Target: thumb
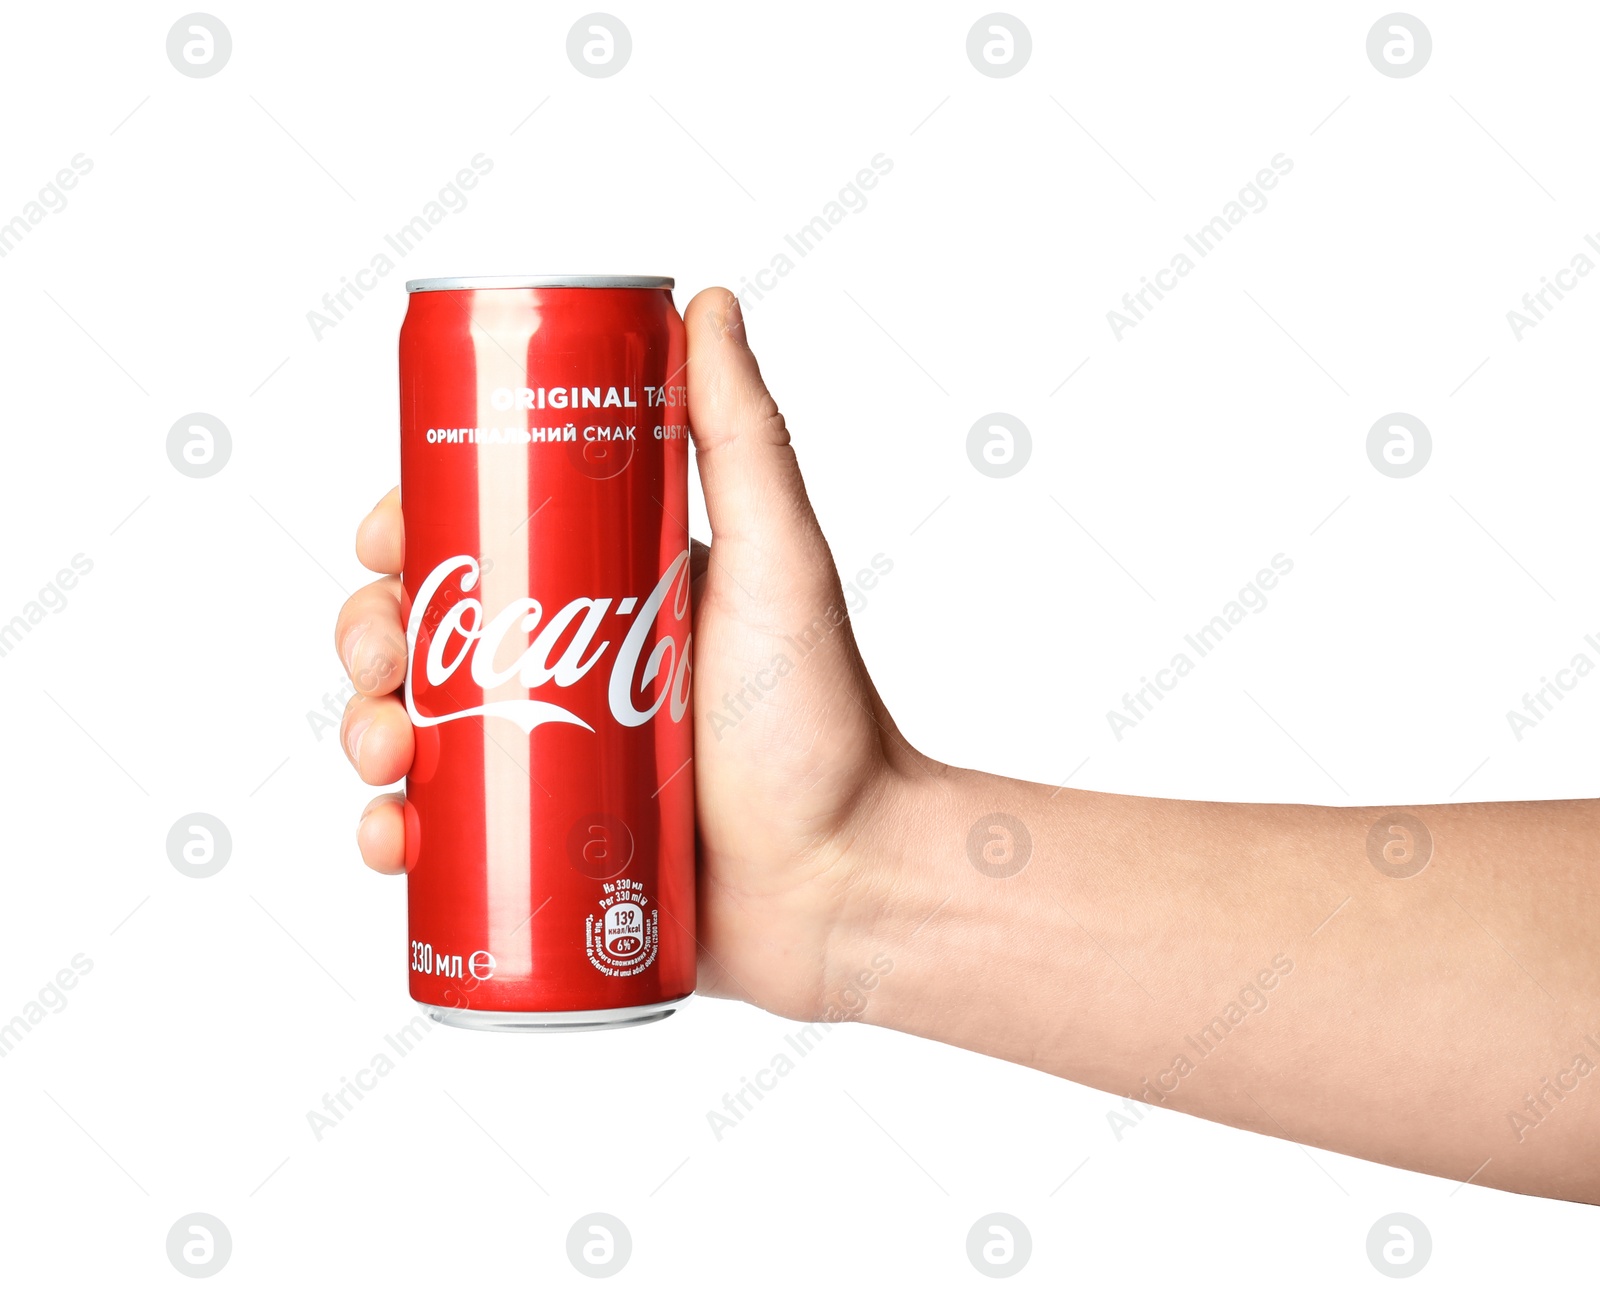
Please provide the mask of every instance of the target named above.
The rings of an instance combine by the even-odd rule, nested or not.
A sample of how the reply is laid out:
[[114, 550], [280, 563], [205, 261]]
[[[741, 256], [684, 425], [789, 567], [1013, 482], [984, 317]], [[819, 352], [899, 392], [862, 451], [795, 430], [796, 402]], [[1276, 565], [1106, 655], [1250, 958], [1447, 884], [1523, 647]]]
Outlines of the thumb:
[[748, 543], [768, 557], [816, 569], [817, 562], [832, 575], [831, 561], [806, 492], [785, 421], [763, 380], [747, 341], [739, 300], [724, 288], [700, 291], [685, 311], [688, 361], [689, 414], [707, 510], [719, 554]]

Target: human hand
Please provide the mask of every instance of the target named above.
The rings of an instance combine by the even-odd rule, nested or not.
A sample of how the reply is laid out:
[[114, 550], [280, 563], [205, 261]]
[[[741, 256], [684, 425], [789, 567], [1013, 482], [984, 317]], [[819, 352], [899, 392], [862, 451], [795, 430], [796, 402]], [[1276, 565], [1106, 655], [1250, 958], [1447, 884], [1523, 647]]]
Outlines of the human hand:
[[[819, 1017], [837, 982], [828, 955], [842, 931], [873, 919], [857, 891], [864, 836], [886, 819], [897, 782], [927, 767], [895, 730], [867, 675], [847, 619], [840, 579], [805, 490], [788, 430], [748, 346], [736, 297], [719, 288], [697, 295], [685, 313], [690, 420], [712, 534], [710, 547], [694, 544], [694, 690], [698, 881], [699, 991], [740, 998], [793, 1018]], [[337, 619], [335, 645], [357, 691], [343, 715], [342, 743], [364, 782], [382, 786], [404, 778], [414, 757], [413, 731], [399, 690], [407, 663], [402, 608], [403, 524], [397, 488], [384, 497], [357, 530], [357, 554], [364, 566], [384, 577], [348, 598]], [[358, 826], [358, 845], [366, 864], [383, 873], [403, 872], [405, 851], [404, 795], [390, 792], [372, 801]]]
[[[1600, 1202], [1600, 1098], [1590, 1086], [1513, 1101], [1589, 1040], [1600, 969], [1592, 934], [1600, 909], [1591, 880], [1600, 840], [1600, 808], [1593, 802], [1435, 805], [1418, 809], [1449, 868], [1400, 886], [1368, 861], [1374, 809], [1176, 802], [1071, 790], [947, 768], [914, 752], [896, 732], [860, 660], [833, 565], [775, 404], [763, 384], [731, 295], [713, 289], [687, 309], [689, 411], [714, 541], [695, 551], [695, 738], [701, 992], [737, 997], [794, 1018], [858, 1017], [1048, 1071], [1122, 1096], [1408, 1168], [1551, 1196]], [[344, 744], [365, 781], [384, 785], [407, 774], [414, 740], [398, 690], [407, 660], [401, 621], [403, 533], [398, 495], [392, 491], [360, 526], [357, 555], [382, 578], [346, 602], [335, 640], [358, 691], [344, 716]], [[377, 798], [357, 829], [362, 856], [380, 872], [404, 870], [406, 820], [400, 795]], [[1490, 911], [1517, 947], [1514, 965], [1500, 963], [1475, 911]], [[1470, 1038], [1495, 1037], [1492, 1053], [1474, 1042], [1445, 1084], [1417, 1081]], [[881, 952], [892, 952], [866, 1006], [844, 994]], [[1562, 1118], [1562, 1133], [1529, 1133], [1546, 1115]]]

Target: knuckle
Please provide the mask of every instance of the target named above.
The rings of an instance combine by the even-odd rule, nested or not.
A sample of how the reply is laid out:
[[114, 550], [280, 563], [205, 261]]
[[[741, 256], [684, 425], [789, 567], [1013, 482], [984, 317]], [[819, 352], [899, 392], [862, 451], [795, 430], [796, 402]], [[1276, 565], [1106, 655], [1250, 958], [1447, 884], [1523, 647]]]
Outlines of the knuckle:
[[770, 393], [763, 392], [755, 414], [754, 424], [764, 442], [776, 447], [786, 447], [792, 442], [785, 418]]

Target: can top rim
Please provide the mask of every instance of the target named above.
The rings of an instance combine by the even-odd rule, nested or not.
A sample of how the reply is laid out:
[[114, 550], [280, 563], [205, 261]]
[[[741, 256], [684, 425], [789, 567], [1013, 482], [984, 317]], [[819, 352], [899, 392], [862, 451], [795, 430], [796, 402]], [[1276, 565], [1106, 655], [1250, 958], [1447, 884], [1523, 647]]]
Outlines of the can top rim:
[[657, 289], [671, 290], [676, 284], [672, 277], [632, 275], [553, 274], [549, 275], [515, 275], [448, 277], [411, 280], [406, 283], [407, 293], [439, 291], [545, 288], [588, 288]]

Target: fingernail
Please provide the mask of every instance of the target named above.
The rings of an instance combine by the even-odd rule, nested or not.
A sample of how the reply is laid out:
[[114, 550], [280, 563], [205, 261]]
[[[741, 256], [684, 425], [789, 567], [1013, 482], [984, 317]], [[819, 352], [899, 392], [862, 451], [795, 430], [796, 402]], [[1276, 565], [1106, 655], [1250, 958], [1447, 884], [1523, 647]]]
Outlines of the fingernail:
[[364, 623], [353, 626], [346, 634], [340, 647], [340, 657], [346, 668], [347, 672], [353, 676], [355, 671], [354, 666], [355, 652], [361, 640], [367, 632], [369, 625]]
[[345, 743], [347, 752], [353, 764], [359, 767], [360, 747], [365, 734], [372, 722], [372, 718], [362, 718], [353, 723], [346, 734]]
[[722, 329], [725, 335], [730, 335], [742, 343], [745, 341], [744, 324], [741, 305], [739, 299], [736, 295], [732, 295], [723, 318]]

